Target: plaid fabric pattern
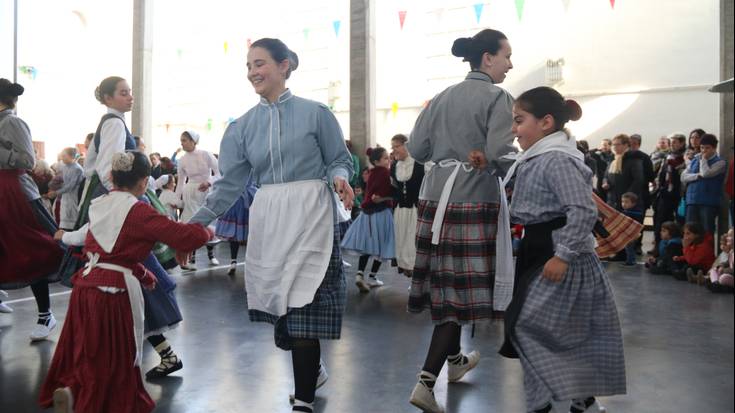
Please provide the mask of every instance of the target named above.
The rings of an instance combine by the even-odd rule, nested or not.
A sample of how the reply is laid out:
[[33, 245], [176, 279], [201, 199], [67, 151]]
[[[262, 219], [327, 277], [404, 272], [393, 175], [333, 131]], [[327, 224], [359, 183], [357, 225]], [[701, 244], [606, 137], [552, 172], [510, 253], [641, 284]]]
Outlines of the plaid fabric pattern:
[[[343, 271], [342, 257], [339, 246], [340, 232], [340, 226], [335, 224], [334, 229], [333, 250], [325, 277], [317, 291], [312, 303], [300, 308], [291, 308], [285, 316], [280, 317], [257, 310], [249, 310], [249, 319], [254, 322], [268, 322], [275, 326], [275, 338], [277, 346], [284, 348], [280, 343], [287, 343], [289, 338], [332, 339], [340, 339], [342, 319], [346, 303], [346, 286]], [[285, 324], [286, 328], [282, 328]]]
[[520, 356], [524, 374], [524, 385], [528, 410], [539, 409], [552, 399], [556, 400], [624, 394], [626, 390], [625, 366], [622, 335], [612, 289], [604, 269], [594, 253], [583, 253], [572, 261], [563, 280], [556, 284], [539, 275], [531, 282], [525, 302], [517, 321], [513, 343]]
[[450, 321], [462, 324], [499, 317], [501, 313], [493, 311], [493, 300], [495, 245], [499, 205], [491, 203], [449, 203], [445, 216], [440, 237], [439, 245], [431, 245], [431, 229], [438, 202], [419, 200], [416, 238], [417, 252], [408, 305], [408, 311], [417, 313], [430, 308], [432, 320], [436, 325]]
[[592, 195], [602, 220], [603, 225], [610, 235], [605, 239], [596, 235], [597, 246], [595, 250], [598, 256], [602, 258], [613, 256], [623, 249], [631, 242], [635, 240], [639, 237], [643, 227], [642, 224], [618, 211], [606, 203], [600, 198], [593, 193]]

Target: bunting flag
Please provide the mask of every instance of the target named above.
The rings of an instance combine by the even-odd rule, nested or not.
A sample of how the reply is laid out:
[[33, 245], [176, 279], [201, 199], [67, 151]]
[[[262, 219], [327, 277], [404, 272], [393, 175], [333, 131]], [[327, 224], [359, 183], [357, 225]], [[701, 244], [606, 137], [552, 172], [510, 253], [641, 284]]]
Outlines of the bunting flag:
[[[525, 0], [515, 0], [515, 3], [517, 11], [519, 21], [521, 21], [522, 17]], [[615, 0], [610, 0], [613, 1]]]
[[212, 129], [212, 118], [208, 118], [207, 121], [206, 127], [208, 131], [211, 131]]
[[19, 66], [19, 71], [23, 74], [29, 77], [30, 79], [35, 80], [38, 72], [37, 68], [33, 66]]
[[248, 49], [250, 48], [252, 44], [252, 40], [251, 38], [247, 38], [246, 43]]
[[403, 29], [407, 11], [403, 10], [405, 11], [398, 11], [398, 14], [401, 31]]
[[562, 2], [564, 6], [564, 11], [566, 12], [568, 11], [571, 0], [562, 0]]
[[308, 28], [304, 28], [303, 31], [303, 35], [305, 40], [308, 40], [310, 29]]
[[397, 102], [393, 102], [391, 108], [391, 112], [393, 115], [394, 116], [396, 115], [399, 108], [399, 106]]
[[340, 28], [341, 24], [341, 20], [337, 20], [333, 21], [333, 27], [335, 34], [336, 37], [340, 36], [339, 35]]
[[228, 43], [226, 40], [223, 45], [225, 55], [226, 54], [228, 53]]
[[615, 5], [615, 0], [610, 0], [611, 7], [614, 9]]
[[181, 48], [178, 48], [176, 51], [178, 59], [182, 57], [183, 51]]
[[475, 14], [476, 20], [476, 22], [479, 23], [481, 18], [484, 6], [484, 4], [482, 3], [477, 3], [473, 5]]
[[441, 8], [443, 9], [437, 9], [434, 11], [436, 19], [436, 24], [439, 25], [441, 24], [444, 15], [445, 9]]

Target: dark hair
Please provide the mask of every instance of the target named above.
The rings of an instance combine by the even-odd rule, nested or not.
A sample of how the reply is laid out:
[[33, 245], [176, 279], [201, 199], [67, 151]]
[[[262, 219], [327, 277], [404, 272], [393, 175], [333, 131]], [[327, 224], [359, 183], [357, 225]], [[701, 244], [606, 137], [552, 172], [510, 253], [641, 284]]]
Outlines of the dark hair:
[[133, 151], [127, 153], [133, 155], [132, 169], [128, 171], [117, 170], [113, 169], [111, 173], [113, 183], [116, 187], [121, 188], [130, 189], [135, 185], [143, 178], [150, 176], [151, 170], [151, 166], [147, 156], [141, 152]]
[[705, 232], [703, 227], [700, 223], [692, 221], [693, 222], [688, 222], [684, 225], [684, 229], [692, 233], [696, 236], [694, 241], [695, 245], [701, 243], [704, 239]]
[[629, 139], [632, 141], [636, 141], [640, 144], [642, 142], [642, 138], [640, 134], [633, 134], [629, 136]]
[[582, 114], [582, 109], [576, 101], [568, 99], [566, 101], [559, 92], [552, 88], [543, 86], [531, 89], [521, 94], [516, 101], [515, 104], [523, 110], [531, 114], [538, 119], [540, 119], [547, 115], [551, 115], [554, 119], [555, 127], [555, 131], [562, 130], [567, 122], [571, 120], [575, 121], [581, 118]]
[[621, 199], [627, 199], [631, 201], [631, 202], [635, 204], [637, 203], [639, 198], [638, 195], [632, 192], [627, 192], [623, 194], [622, 193]]
[[672, 135], [668, 138], [672, 141], [677, 141], [683, 144], [686, 144], [686, 136], [685, 136], [682, 134], [677, 133]]
[[455, 40], [452, 46], [451, 52], [454, 56], [463, 58], [463, 61], [469, 62], [472, 70], [476, 70], [480, 68], [483, 54], [486, 52], [496, 56], [501, 46], [499, 41], [508, 39], [502, 32], [491, 29], [484, 29], [472, 37], [464, 38], [459, 38]]
[[705, 134], [701, 136], [700, 145], [709, 145], [715, 147], [717, 147], [718, 143], [718, 140], [715, 135], [706, 133], [707, 134]]
[[298, 55], [287, 47], [281, 40], [273, 38], [262, 38], [257, 40], [251, 44], [250, 48], [259, 47], [266, 49], [277, 63], [281, 63], [285, 60], [289, 60], [289, 69], [286, 75], [287, 80], [290, 76], [291, 72], [295, 71], [298, 67], [299, 63]]
[[94, 139], [94, 135], [96, 134], [92, 133], [88, 133], [85, 138], [85, 142], [89, 141], [93, 141], [91, 140]]
[[105, 106], [105, 96], [113, 97], [118, 83], [125, 80], [124, 78], [116, 76], [112, 76], [105, 78], [95, 90], [95, 99]]
[[577, 141], [577, 149], [581, 152], [587, 154], [589, 151], [589, 143], [585, 140], [581, 140]]
[[408, 142], [408, 137], [407, 137], [403, 134], [395, 134], [391, 139], [391, 141], [397, 141], [404, 145]]
[[668, 232], [672, 238], [681, 238], [682, 234], [682, 230], [680, 225], [677, 223], [673, 221], [666, 221], [661, 225], [661, 229], [664, 230], [668, 231]]
[[386, 153], [386, 149], [382, 147], [378, 146], [374, 147], [376, 148], [369, 148], [366, 150], [366, 154], [371, 164], [376, 165], [376, 163], [380, 160], [384, 153]]
[[12, 82], [4, 78], [0, 78], [0, 103], [9, 108], [14, 109], [18, 97], [24, 93], [24, 88], [20, 84]]
[[353, 149], [353, 148], [352, 144], [350, 140], [345, 140], [345, 145], [350, 153], [352, 153]]
[[697, 128], [693, 130], [689, 133], [690, 138], [693, 133], [697, 133], [700, 137], [706, 133], [703, 129], [699, 128]]
[[614, 137], [613, 136], [612, 142], [614, 142], [616, 140], [620, 140], [624, 145], [629, 146], [630, 146], [630, 138], [628, 135], [624, 134], [619, 134]]

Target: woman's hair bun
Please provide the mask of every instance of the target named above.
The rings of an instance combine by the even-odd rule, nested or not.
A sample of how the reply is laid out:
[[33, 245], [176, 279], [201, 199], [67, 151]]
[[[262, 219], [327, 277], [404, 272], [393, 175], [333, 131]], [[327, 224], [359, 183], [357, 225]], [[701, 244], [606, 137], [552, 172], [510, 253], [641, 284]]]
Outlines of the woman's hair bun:
[[24, 92], [24, 87], [18, 83], [14, 83], [9, 86], [8, 91], [11, 96], [17, 96], [15, 97], [22, 95]]
[[459, 38], [454, 41], [451, 51], [452, 54], [457, 57], [462, 57], [464, 58], [469, 56], [473, 45], [473, 39], [469, 37], [462, 37], [464, 38]]
[[370, 157], [373, 151], [373, 148], [369, 147], [366, 150], [366, 156]]
[[569, 117], [569, 120], [576, 121], [580, 119], [582, 115], [582, 109], [580, 105], [576, 101], [571, 99], [567, 99], [564, 103], [566, 109]]
[[297, 54], [291, 50], [289, 48], [288, 52], [288, 56], [287, 57], [289, 61], [290, 71], [294, 71], [298, 68], [299, 64], [299, 59]]

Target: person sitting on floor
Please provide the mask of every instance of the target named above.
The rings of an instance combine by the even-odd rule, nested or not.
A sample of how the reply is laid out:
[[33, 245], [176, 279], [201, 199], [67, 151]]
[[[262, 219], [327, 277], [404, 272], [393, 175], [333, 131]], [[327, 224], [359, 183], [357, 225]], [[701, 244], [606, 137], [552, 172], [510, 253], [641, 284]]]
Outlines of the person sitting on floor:
[[681, 228], [675, 221], [666, 221], [661, 226], [660, 235], [661, 239], [658, 245], [658, 253], [656, 257], [649, 256], [646, 266], [651, 274], [660, 275], [672, 275], [673, 271], [683, 268], [683, 263], [674, 261], [674, 257], [683, 256], [682, 241], [682, 233]]

